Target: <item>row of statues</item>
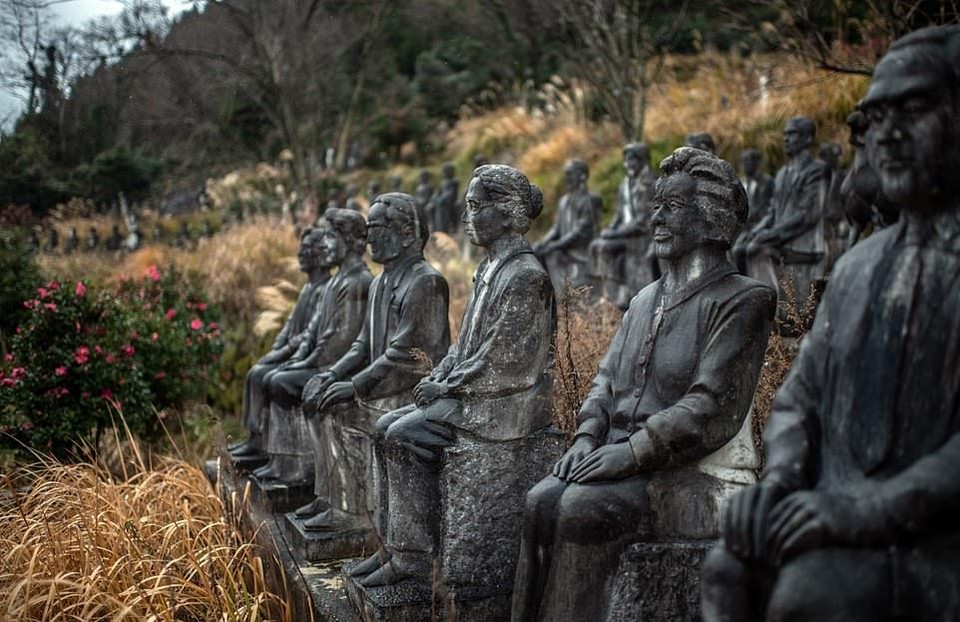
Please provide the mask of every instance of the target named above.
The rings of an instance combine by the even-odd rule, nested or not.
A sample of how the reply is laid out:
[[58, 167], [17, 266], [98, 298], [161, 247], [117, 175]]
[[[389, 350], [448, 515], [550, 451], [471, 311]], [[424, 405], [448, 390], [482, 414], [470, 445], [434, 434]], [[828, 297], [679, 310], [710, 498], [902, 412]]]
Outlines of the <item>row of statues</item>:
[[[137, 227], [124, 234], [118, 224], [112, 224], [110, 235], [106, 238], [101, 238], [98, 228], [90, 226], [87, 235], [82, 239], [75, 226], [71, 226], [65, 239], [61, 242], [60, 235], [56, 228], [50, 227], [46, 233], [46, 239], [42, 241], [36, 230], [31, 230], [27, 243], [30, 250], [35, 252], [71, 254], [77, 252], [94, 252], [104, 250], [110, 252], [138, 249], [144, 242], [144, 238]], [[177, 248], [192, 248], [196, 243], [196, 238], [190, 233], [187, 222], [182, 222], [175, 236], [171, 237], [164, 234], [163, 229], [156, 224], [149, 239], [154, 244], [166, 243]], [[204, 220], [199, 235], [200, 240], [213, 237], [214, 231], [209, 221]]]
[[[430, 585], [450, 567], [473, 567], [472, 582], [490, 580], [511, 597], [511, 620], [608, 620], [619, 557], [632, 542], [714, 544], [702, 567], [702, 613], [708, 622], [760, 620], [951, 620], [960, 616], [960, 580], [953, 515], [960, 498], [960, 300], [955, 285], [960, 245], [960, 125], [960, 26], [915, 31], [895, 43], [877, 68], [860, 110], [862, 124], [853, 170], [846, 180], [875, 215], [899, 211], [898, 219], [857, 244], [837, 260], [814, 321], [777, 396], [764, 434], [765, 468], [758, 482], [752, 404], [777, 306], [777, 285], [740, 274], [733, 260], [768, 261], [813, 281], [822, 256], [814, 217], [828, 166], [808, 153], [814, 128], [804, 119], [789, 120], [784, 137], [791, 160], [770, 184], [752, 168], [745, 185], [730, 164], [703, 147], [682, 146], [664, 160], [654, 181], [645, 146], [628, 145], [620, 206], [647, 201], [646, 211], [625, 213], [595, 241], [597, 200], [586, 188], [587, 166], [574, 160], [565, 171], [568, 188], [554, 230], [533, 246], [523, 238], [542, 209], [542, 193], [519, 170], [501, 164], [477, 167], [466, 192], [463, 220], [467, 239], [485, 250], [457, 339], [450, 344], [447, 281], [422, 259], [429, 228], [415, 196], [394, 192], [376, 196], [366, 224], [357, 212], [334, 209], [301, 239], [300, 264], [310, 278], [274, 347], [248, 374], [243, 415], [250, 439], [231, 448], [234, 458], [266, 451], [270, 461], [253, 475], [261, 481], [313, 480], [315, 500], [295, 512], [307, 530], [330, 531], [368, 521], [379, 535], [376, 553], [344, 568], [350, 584], [369, 591], [395, 585]], [[631, 259], [657, 278], [634, 294], [580, 409], [572, 444], [545, 468], [537, 461], [550, 452], [556, 288], [555, 265], [573, 281], [631, 245], [652, 247]], [[365, 242], [382, 273], [373, 279], [360, 258]], [[751, 199], [768, 193], [769, 208], [751, 219]], [[633, 286], [622, 278], [612, 288]]]

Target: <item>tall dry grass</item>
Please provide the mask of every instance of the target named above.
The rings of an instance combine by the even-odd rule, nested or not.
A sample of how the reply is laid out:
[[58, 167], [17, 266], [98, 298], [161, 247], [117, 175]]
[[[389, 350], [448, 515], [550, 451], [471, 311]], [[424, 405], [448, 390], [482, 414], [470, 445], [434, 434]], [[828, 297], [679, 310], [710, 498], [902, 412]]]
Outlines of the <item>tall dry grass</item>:
[[38, 621], [76, 620], [222, 621], [290, 620], [290, 613], [281, 596], [268, 589], [263, 562], [252, 541], [241, 536], [200, 469], [177, 458], [154, 457], [149, 469], [135, 446], [120, 463], [123, 474], [115, 475], [106, 461], [66, 465], [45, 458], [0, 476], [0, 612], [4, 619]]

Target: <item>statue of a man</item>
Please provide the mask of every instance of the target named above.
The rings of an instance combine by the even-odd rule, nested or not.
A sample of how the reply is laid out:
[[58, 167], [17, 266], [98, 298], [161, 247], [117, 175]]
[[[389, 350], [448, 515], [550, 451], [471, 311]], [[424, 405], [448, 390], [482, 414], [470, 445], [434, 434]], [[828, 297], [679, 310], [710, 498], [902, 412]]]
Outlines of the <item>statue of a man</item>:
[[368, 185], [367, 194], [366, 196], [368, 208], [374, 204], [376, 197], [380, 195], [381, 191], [381, 185], [379, 180], [371, 180]]
[[105, 243], [105, 248], [109, 251], [117, 251], [122, 249], [124, 244], [125, 239], [119, 228], [119, 225], [115, 224], [112, 227], [110, 236]]
[[89, 229], [88, 235], [85, 242], [85, 249], [87, 252], [94, 251], [98, 250], [100, 245], [100, 239], [98, 230], [94, 227], [92, 225]]
[[773, 190], [773, 179], [763, 171], [761, 152], [753, 147], [741, 151], [741, 166], [743, 174], [741, 181], [747, 194], [748, 204], [748, 215], [744, 226], [731, 251], [738, 269], [744, 274], [757, 278], [758, 277], [747, 272], [746, 249], [752, 229], [762, 220], [766, 217]]
[[433, 210], [434, 187], [431, 182], [432, 174], [425, 169], [420, 172], [419, 179], [419, 183], [415, 190], [415, 196], [420, 209], [427, 219], [428, 229], [434, 225]]
[[[362, 215], [352, 210], [330, 208], [323, 214], [326, 227], [322, 229], [318, 265], [337, 269], [337, 273], [322, 286], [323, 291], [318, 294], [318, 303], [294, 354], [265, 376], [263, 383], [269, 393], [270, 404], [278, 404], [284, 408], [271, 410], [267, 450], [270, 455], [290, 453], [290, 443], [308, 443], [319, 438], [317, 429], [308, 428], [298, 409], [304, 387], [311, 378], [326, 370], [346, 353], [360, 332], [365, 314], [368, 291], [372, 277], [363, 259], [366, 243], [366, 226]], [[290, 481], [309, 478], [281, 472], [274, 461], [272, 470], [256, 475], [265, 479], [273, 478]], [[297, 510], [300, 516], [314, 515], [324, 508], [315, 504]], [[320, 469], [320, 463], [315, 461], [315, 468]]]
[[651, 167], [649, 150], [644, 143], [632, 143], [625, 146], [623, 151], [626, 173], [618, 188], [616, 217], [609, 227], [600, 232], [600, 236], [591, 243], [590, 250], [595, 266], [595, 272], [602, 281], [604, 295], [621, 309], [627, 309], [630, 300], [637, 292], [656, 278], [656, 260], [652, 253], [650, 230], [650, 209], [656, 181], [656, 176]]
[[269, 396], [269, 386], [264, 384], [267, 374], [292, 357], [306, 337], [305, 332], [319, 304], [325, 285], [331, 278], [331, 266], [321, 262], [323, 255], [321, 247], [325, 232], [323, 227], [305, 229], [301, 236], [298, 257], [300, 270], [308, 275], [308, 280], [301, 290], [292, 312], [276, 338], [269, 352], [250, 368], [246, 375], [242, 408], [242, 424], [249, 434], [248, 439], [227, 447], [234, 457], [259, 455], [264, 452]]
[[811, 155], [810, 148], [816, 135], [816, 126], [809, 117], [794, 117], [787, 121], [784, 131], [784, 148], [789, 161], [777, 173], [768, 214], [751, 231], [746, 242], [746, 255], [751, 275], [778, 289], [785, 280], [792, 280], [796, 302], [801, 303], [808, 298], [810, 291], [824, 276], [827, 251], [824, 229], [823, 205], [829, 180], [829, 173], [826, 164]]
[[553, 227], [533, 247], [534, 252], [544, 264], [558, 293], [564, 293], [564, 280], [568, 278], [574, 287], [585, 285], [589, 282], [587, 266], [589, 254], [589, 245], [597, 233], [602, 201], [599, 197], [588, 190], [589, 168], [584, 161], [575, 159], [567, 162], [564, 168], [564, 177], [567, 193], [560, 199]]
[[716, 144], [711, 134], [707, 132], [695, 132], [685, 136], [683, 145], [692, 147], [706, 151], [712, 154], [716, 152]]
[[865, 144], [870, 167], [877, 173], [884, 195], [903, 210], [899, 221], [855, 245], [838, 262], [810, 330], [776, 399], [764, 434], [767, 460], [763, 480], [732, 498], [724, 515], [723, 543], [708, 555], [703, 572], [703, 610], [707, 621], [796, 620], [801, 621], [960, 620], [960, 556], [957, 511], [960, 504], [960, 212], [960, 125], [960, 26], [916, 30], [893, 43], [876, 68], [861, 107], [869, 122]]
[[73, 253], [79, 248], [80, 242], [77, 232], [76, 226], [71, 226], [67, 238], [64, 243], [64, 252], [67, 254]]
[[842, 182], [840, 192], [844, 214], [849, 224], [850, 229], [846, 242], [846, 248], [851, 247], [860, 240], [862, 235], [872, 226], [873, 230], [879, 230], [896, 222], [901, 211], [883, 195], [878, 175], [869, 165], [865, 151], [868, 123], [865, 115], [859, 109], [848, 115], [847, 124], [850, 130], [849, 142], [853, 151], [853, 160], [850, 168]]
[[438, 471], [444, 450], [457, 444], [460, 434], [497, 444], [522, 438], [551, 425], [551, 349], [556, 313], [551, 280], [523, 236], [542, 209], [542, 194], [519, 170], [503, 165], [486, 165], [476, 169], [466, 195], [465, 232], [472, 243], [484, 248], [488, 255], [475, 272], [475, 288], [466, 309], [459, 338], [433, 372], [415, 387], [415, 403], [385, 415], [378, 422], [377, 464], [380, 475], [379, 510], [385, 518], [383, 537], [385, 554], [375, 554], [352, 571], [366, 587], [395, 583], [411, 576], [428, 580], [437, 553], [440, 532]]
[[413, 400], [413, 389], [449, 347], [448, 286], [445, 278], [425, 261], [422, 253], [430, 233], [414, 197], [401, 193], [388, 193], [379, 196], [370, 211], [367, 226], [367, 237], [372, 260], [385, 266], [370, 286], [363, 328], [348, 352], [325, 371], [309, 381], [303, 392], [303, 407], [306, 417], [321, 417], [323, 425], [323, 461], [328, 471], [325, 481], [330, 508], [303, 523], [306, 529], [334, 529], [354, 522], [373, 510], [372, 465], [374, 425], [379, 417]]
[[456, 233], [461, 216], [457, 204], [459, 196], [459, 182], [456, 177], [456, 170], [453, 164], [445, 163], [442, 170], [443, 180], [433, 202], [432, 210], [433, 220], [433, 230], [451, 234]]
[[732, 165], [700, 149], [681, 147], [662, 162], [651, 220], [655, 250], [665, 274], [634, 297], [580, 411], [574, 443], [548, 476], [529, 492], [525, 509], [522, 541], [514, 591], [513, 620], [604, 620], [609, 603], [608, 582], [627, 544], [650, 539], [709, 539], [718, 536], [721, 508], [729, 492], [754, 480], [755, 457], [748, 416], [775, 311], [775, 293], [769, 288], [736, 272], [726, 255], [747, 214], [746, 196]]

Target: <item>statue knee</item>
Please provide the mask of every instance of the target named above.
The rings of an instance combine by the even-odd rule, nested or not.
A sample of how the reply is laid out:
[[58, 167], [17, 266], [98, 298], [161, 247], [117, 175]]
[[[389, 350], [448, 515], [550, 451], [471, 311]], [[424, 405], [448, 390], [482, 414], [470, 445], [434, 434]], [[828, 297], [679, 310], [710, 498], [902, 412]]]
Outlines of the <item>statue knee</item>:
[[735, 555], [726, 549], [723, 544], [719, 544], [708, 553], [701, 567], [701, 579], [705, 595], [709, 589], [726, 589], [730, 586], [742, 584], [746, 579], [746, 569], [742, 561]]
[[574, 485], [567, 486], [559, 500], [557, 510], [557, 535], [558, 539], [576, 542], [587, 543], [606, 540], [608, 535], [612, 532], [618, 532], [622, 530], [622, 526], [609, 524], [608, 517], [598, 510], [598, 505], [603, 502], [588, 493], [589, 487]]

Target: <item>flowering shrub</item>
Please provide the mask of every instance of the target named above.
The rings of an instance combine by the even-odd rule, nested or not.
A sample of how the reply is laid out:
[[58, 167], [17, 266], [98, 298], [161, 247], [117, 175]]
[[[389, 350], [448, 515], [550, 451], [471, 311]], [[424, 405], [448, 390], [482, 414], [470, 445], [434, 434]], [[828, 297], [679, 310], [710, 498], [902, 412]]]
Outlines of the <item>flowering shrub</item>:
[[153, 265], [142, 279], [125, 279], [114, 291], [92, 292], [85, 283], [61, 284], [55, 281], [36, 289], [36, 295], [22, 304], [29, 314], [12, 339], [12, 349], [0, 366], [0, 443], [17, 447], [27, 446], [62, 453], [79, 441], [91, 437], [110, 424], [111, 414], [120, 411], [133, 432], [155, 432], [154, 408], [160, 411], [206, 395], [207, 380], [221, 348], [216, 312], [173, 271], [163, 274]]

